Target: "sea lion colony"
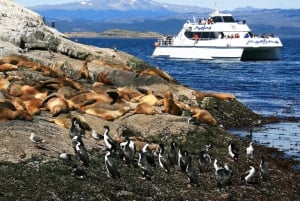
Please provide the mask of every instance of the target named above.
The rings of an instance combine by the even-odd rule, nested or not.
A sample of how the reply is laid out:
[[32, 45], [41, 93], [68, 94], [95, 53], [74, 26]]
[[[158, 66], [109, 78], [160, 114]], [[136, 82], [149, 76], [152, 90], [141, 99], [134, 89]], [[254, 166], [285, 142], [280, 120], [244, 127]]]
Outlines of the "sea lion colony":
[[[84, 61], [81, 68], [76, 72], [68, 73], [54, 65], [53, 69], [28, 60], [25, 56], [15, 56], [3, 57], [0, 61], [0, 70], [2, 74], [0, 81], [1, 97], [1, 105], [0, 120], [3, 121], [12, 119], [31, 120], [33, 115], [39, 115], [42, 109], [50, 112], [54, 117], [74, 111], [90, 114], [101, 118], [105, 120], [112, 121], [123, 116], [129, 112], [130, 115], [139, 114], [153, 115], [163, 113], [168, 113], [172, 115], [182, 115], [183, 111], [189, 111], [198, 121], [212, 125], [218, 125], [213, 116], [207, 111], [203, 111], [198, 105], [191, 106], [180, 100], [175, 100], [171, 91], [167, 90], [163, 96], [159, 95], [144, 89], [129, 87], [116, 87], [110, 79], [107, 72], [99, 72], [94, 80], [88, 68], [88, 61]], [[157, 69], [147, 69], [137, 73], [138, 77], [147, 74], [153, 76], [160, 76], [171, 82], [175, 80], [162, 71]], [[23, 76], [17, 72], [20, 70], [32, 70], [42, 75], [29, 77]], [[211, 96], [226, 100], [236, 97], [229, 95], [208, 93], [200, 97]], [[195, 98], [199, 98], [200, 92], [194, 91]], [[199, 115], [199, 110], [206, 113], [208, 115]], [[108, 65], [107, 61], [104, 65]]]

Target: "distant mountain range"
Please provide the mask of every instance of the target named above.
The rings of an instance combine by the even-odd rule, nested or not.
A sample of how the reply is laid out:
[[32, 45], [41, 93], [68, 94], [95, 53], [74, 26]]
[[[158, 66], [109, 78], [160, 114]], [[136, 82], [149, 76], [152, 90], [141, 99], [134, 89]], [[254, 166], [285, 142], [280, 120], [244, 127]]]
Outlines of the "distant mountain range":
[[[193, 6], [185, 6], [170, 4], [164, 4], [149, 0], [86, 0], [84, 1], [77, 1], [73, 3], [54, 5], [47, 5], [32, 7], [30, 8], [43, 16], [48, 24], [55, 22], [57, 29], [62, 32], [74, 32], [78, 31], [89, 32], [101, 32], [112, 29], [123, 29], [127, 30], [145, 32], [149, 31], [164, 34], [176, 34], [187, 19], [191, 20], [194, 18], [207, 17], [212, 9]], [[238, 20], [246, 19], [253, 32], [262, 33], [273, 33], [277, 35], [300, 35], [300, 9], [259, 9], [248, 6], [244, 8], [238, 8], [232, 11], [223, 11], [230, 12]]]

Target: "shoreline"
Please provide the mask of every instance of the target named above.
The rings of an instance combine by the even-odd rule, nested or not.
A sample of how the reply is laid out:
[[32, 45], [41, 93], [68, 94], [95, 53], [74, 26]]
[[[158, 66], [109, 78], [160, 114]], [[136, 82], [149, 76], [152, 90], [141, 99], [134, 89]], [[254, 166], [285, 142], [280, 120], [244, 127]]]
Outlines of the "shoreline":
[[138, 32], [123, 30], [113, 29], [115, 30], [110, 30], [103, 32], [97, 33], [99, 32], [65, 32], [64, 34], [69, 37], [72, 38], [157, 38], [162, 36], [161, 34], [152, 32]]

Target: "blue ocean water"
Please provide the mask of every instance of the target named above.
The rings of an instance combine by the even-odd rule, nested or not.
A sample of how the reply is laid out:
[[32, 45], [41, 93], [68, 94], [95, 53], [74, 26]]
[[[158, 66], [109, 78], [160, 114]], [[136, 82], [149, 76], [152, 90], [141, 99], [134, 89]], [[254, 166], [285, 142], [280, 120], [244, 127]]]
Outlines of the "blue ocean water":
[[[270, 124], [263, 127], [254, 128], [253, 139], [258, 143], [264, 144], [271, 147], [276, 147], [285, 152], [289, 156], [293, 156], [300, 160], [300, 54], [300, 46], [295, 44], [300, 44], [300, 37], [280, 37], [284, 46], [281, 52], [281, 59], [278, 61], [234, 61], [218, 60], [214, 61], [188, 60], [180, 60], [160, 59], [151, 57], [156, 39], [106, 38], [78, 38], [78, 42], [91, 45], [110, 48], [115, 47], [119, 50], [124, 51], [166, 71], [177, 80], [181, 83], [197, 90], [215, 92], [225, 92], [234, 94], [238, 100], [254, 111], [265, 116], [272, 115], [277, 115], [281, 117], [295, 117], [299, 120], [296, 122], [286, 122], [274, 124]], [[248, 130], [233, 130], [232, 133], [243, 137], [248, 134]]]

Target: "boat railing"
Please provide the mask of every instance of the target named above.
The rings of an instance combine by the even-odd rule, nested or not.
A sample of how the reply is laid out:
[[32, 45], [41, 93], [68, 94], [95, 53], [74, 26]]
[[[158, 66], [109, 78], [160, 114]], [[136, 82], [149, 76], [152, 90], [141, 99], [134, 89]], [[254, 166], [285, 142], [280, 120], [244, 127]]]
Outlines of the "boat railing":
[[155, 46], [169, 46], [173, 45], [174, 40], [174, 36], [162, 36], [164, 37], [159, 37], [156, 43], [155, 42]]

